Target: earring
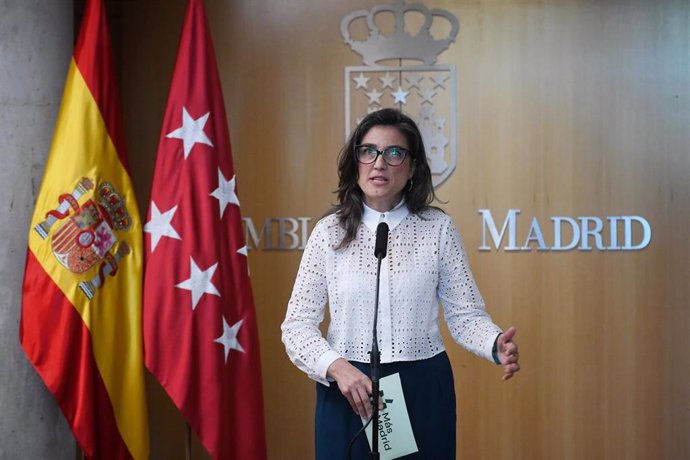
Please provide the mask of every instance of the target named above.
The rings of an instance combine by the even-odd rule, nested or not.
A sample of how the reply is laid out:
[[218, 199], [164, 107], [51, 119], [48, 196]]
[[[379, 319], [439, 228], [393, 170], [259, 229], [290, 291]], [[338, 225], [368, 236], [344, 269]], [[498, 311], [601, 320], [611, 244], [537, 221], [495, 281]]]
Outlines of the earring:
[[413, 187], [413, 180], [411, 177], [409, 181], [408, 191], [411, 191]]

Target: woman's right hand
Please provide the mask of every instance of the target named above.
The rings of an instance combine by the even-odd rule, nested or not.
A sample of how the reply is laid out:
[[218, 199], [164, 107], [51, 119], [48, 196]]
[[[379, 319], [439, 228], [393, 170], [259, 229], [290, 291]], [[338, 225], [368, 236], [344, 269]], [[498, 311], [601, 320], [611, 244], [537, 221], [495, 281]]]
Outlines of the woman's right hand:
[[355, 413], [362, 417], [370, 418], [373, 414], [371, 403], [369, 398], [372, 391], [372, 384], [371, 379], [343, 358], [338, 358], [329, 367], [327, 371], [327, 376], [335, 380], [341, 392], [347, 399]]

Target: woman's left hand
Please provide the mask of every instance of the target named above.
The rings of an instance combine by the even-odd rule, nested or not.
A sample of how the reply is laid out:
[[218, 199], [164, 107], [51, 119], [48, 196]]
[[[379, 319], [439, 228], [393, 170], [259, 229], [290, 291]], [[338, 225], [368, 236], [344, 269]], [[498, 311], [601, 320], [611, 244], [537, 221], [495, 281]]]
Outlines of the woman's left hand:
[[514, 374], [520, 370], [518, 348], [517, 344], [513, 341], [516, 331], [515, 327], [511, 327], [499, 336], [497, 342], [497, 350], [499, 360], [504, 369], [504, 374], [502, 378], [505, 381], [513, 377]]

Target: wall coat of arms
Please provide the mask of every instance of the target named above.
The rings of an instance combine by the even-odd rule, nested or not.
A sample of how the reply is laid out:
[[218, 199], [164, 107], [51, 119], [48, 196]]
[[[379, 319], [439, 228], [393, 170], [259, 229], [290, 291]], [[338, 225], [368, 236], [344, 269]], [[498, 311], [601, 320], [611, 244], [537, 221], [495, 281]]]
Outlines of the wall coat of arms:
[[[414, 119], [421, 131], [431, 171], [434, 187], [442, 184], [454, 170], [457, 164], [456, 141], [457, 118], [456, 93], [456, 67], [451, 64], [436, 64], [437, 58], [455, 39], [459, 30], [459, 20], [447, 10], [430, 9], [420, 4], [406, 4], [403, 0], [391, 5], [387, 4], [376, 5], [370, 10], [360, 10], [349, 13], [341, 20], [341, 33], [345, 43], [361, 56], [363, 66], [346, 66], [344, 76], [345, 98], [345, 138], [366, 114], [387, 107], [397, 107]], [[392, 33], [384, 34], [376, 23], [379, 15], [393, 18]], [[438, 39], [431, 34], [434, 21], [444, 21], [449, 34], [445, 37]], [[406, 17], [423, 17], [423, 23], [416, 33], [411, 33], [406, 26]], [[358, 26], [366, 29], [366, 36], [361, 40], [356, 39], [350, 31]], [[415, 61], [410, 66], [407, 61]]]

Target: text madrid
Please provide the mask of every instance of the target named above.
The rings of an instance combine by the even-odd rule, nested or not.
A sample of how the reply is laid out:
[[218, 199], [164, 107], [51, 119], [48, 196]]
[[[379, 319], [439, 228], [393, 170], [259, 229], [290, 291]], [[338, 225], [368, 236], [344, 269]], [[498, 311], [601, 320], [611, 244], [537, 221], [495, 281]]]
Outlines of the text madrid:
[[[500, 250], [513, 252], [522, 251], [637, 251], [646, 248], [652, 240], [652, 228], [648, 221], [642, 216], [609, 216], [605, 217], [585, 216], [574, 217], [554, 216], [541, 222], [535, 217], [530, 218], [520, 217], [521, 209], [509, 209], [503, 219], [496, 221], [490, 209], [478, 209], [481, 220], [482, 243], [477, 250], [482, 251]], [[284, 251], [304, 250], [314, 218], [309, 217], [276, 217], [266, 218], [258, 230], [251, 217], [244, 217], [245, 238], [249, 249]], [[518, 229], [528, 229], [521, 233]], [[523, 224], [529, 220], [529, 226]], [[519, 227], [518, 221], [524, 222]]]

